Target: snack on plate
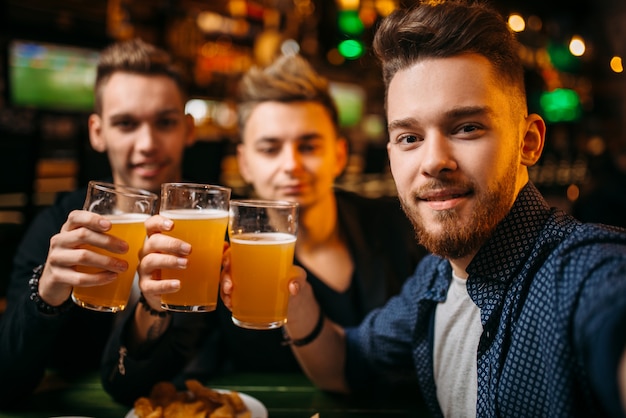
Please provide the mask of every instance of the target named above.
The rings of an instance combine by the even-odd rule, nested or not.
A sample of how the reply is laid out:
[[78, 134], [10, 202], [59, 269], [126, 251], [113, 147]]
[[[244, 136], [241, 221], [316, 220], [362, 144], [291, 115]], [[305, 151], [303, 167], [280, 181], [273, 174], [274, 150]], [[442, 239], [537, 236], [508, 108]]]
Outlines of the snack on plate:
[[237, 392], [219, 392], [205, 386], [196, 380], [186, 380], [187, 391], [177, 391], [176, 387], [170, 382], [160, 382], [154, 385], [149, 397], [139, 397], [134, 404], [134, 413], [139, 418], [250, 418], [251, 414]]

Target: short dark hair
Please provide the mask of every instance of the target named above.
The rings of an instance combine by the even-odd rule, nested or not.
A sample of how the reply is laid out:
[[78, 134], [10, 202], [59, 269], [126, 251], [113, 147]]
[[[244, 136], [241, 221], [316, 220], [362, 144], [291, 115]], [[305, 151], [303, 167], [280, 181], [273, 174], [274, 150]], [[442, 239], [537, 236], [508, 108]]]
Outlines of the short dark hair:
[[475, 53], [486, 57], [491, 63], [498, 76], [519, 91], [521, 99], [525, 101], [524, 70], [519, 54], [519, 43], [501, 14], [483, 0], [424, 0], [404, 10], [396, 10], [382, 21], [376, 32], [373, 43], [374, 53], [382, 64], [383, 78], [386, 89], [395, 74], [421, 60], [431, 58], [446, 58], [468, 53]]
[[188, 81], [184, 72], [176, 65], [168, 52], [138, 38], [115, 43], [104, 49], [100, 54], [96, 72], [95, 89], [95, 112], [100, 114], [102, 109], [102, 94], [103, 86], [114, 73], [123, 72], [150, 76], [162, 75], [168, 77], [174, 81], [178, 87], [185, 103], [188, 96]]
[[315, 102], [321, 104], [328, 112], [337, 132], [339, 132], [339, 119], [337, 107], [331, 95], [328, 80], [317, 73], [306, 59], [297, 54], [281, 55], [270, 65], [264, 68], [252, 67], [243, 77], [240, 82], [237, 99], [237, 108], [239, 129], [242, 133], [246, 123], [255, 106], [263, 102], [272, 101], [285, 103], [296, 102]]

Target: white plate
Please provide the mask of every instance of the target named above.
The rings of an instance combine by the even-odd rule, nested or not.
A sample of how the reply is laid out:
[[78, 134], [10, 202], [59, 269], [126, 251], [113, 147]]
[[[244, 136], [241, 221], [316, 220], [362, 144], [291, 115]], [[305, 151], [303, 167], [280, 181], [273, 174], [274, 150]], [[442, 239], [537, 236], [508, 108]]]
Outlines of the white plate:
[[[239, 395], [251, 414], [251, 418], [268, 418], [268, 412], [265, 406], [257, 399], [249, 395], [244, 393], [238, 392]], [[134, 407], [126, 414], [125, 418], [138, 418], [134, 411]], [[230, 392], [230, 390], [220, 389], [213, 389], [219, 392]]]

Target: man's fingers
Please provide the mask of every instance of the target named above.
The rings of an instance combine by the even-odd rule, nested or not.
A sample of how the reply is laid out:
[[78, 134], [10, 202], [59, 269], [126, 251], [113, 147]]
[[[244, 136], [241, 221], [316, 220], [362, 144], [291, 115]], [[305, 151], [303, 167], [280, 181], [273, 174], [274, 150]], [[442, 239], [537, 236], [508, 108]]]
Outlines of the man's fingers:
[[191, 252], [191, 245], [188, 243], [179, 239], [163, 234], [152, 234], [145, 242], [140, 253], [146, 255], [150, 253], [165, 253], [175, 255], [181, 257], [188, 256]]
[[173, 226], [173, 221], [169, 219], [157, 214], [150, 217], [144, 222], [146, 229], [147, 235], [150, 236], [156, 233], [158, 233], [171, 230]]
[[302, 282], [306, 280], [306, 272], [301, 267], [293, 265], [295, 266], [291, 266], [289, 273], [290, 280], [289, 281], [289, 291], [292, 296], [298, 295], [302, 286]]
[[84, 210], [74, 210], [69, 214], [67, 219], [60, 231], [69, 231], [83, 227], [99, 232], [107, 232], [111, 227], [111, 222], [103, 216], [95, 213]]

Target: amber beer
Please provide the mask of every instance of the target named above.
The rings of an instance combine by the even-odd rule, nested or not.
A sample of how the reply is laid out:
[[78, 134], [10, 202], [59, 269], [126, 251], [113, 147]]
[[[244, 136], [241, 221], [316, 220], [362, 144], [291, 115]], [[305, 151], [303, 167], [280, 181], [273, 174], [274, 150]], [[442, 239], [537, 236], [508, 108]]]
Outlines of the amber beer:
[[252, 233], [237, 235], [231, 238], [231, 274], [236, 290], [232, 295], [232, 321], [241, 327], [259, 329], [268, 329], [280, 327], [285, 323], [287, 312], [287, 304], [289, 296], [288, 287], [288, 271], [293, 264], [296, 236], [279, 232], [269, 233]]
[[[100, 254], [125, 260], [128, 264], [128, 269], [124, 272], [119, 274], [116, 280], [105, 285], [85, 287], [74, 287], [72, 297], [75, 303], [82, 307], [99, 311], [117, 312], [123, 310], [127, 305], [138, 263], [138, 254], [146, 235], [144, 223], [150, 214], [129, 213], [117, 215], [103, 215], [112, 222], [112, 228], [106, 233], [128, 242], [129, 250], [124, 254], [112, 253], [100, 248], [88, 245], [84, 247]], [[86, 273], [99, 273], [102, 269], [84, 266], [77, 266], [75, 270]]]
[[172, 209], [159, 212], [163, 216], [174, 221], [174, 226], [172, 230], [164, 233], [182, 240], [192, 245], [192, 251], [188, 258], [187, 268], [182, 270], [178, 269], [161, 269], [161, 279], [180, 279], [180, 290], [174, 293], [161, 295], [162, 306], [166, 309], [178, 311], [210, 311], [216, 308], [219, 288], [220, 272], [225, 237], [228, 220], [228, 211], [215, 209]]
[[[138, 263], [138, 254], [146, 235], [144, 222], [154, 211], [158, 196], [146, 190], [127, 186], [103, 182], [89, 181], [83, 209], [100, 215], [112, 221], [112, 227], [106, 234], [122, 239], [128, 243], [129, 249], [126, 254], [111, 253], [95, 246], [85, 245], [86, 249], [107, 256], [126, 260], [129, 266], [126, 272], [118, 274], [117, 279], [104, 285], [85, 287], [74, 287], [72, 294], [72, 300], [79, 306], [97, 311], [116, 312], [123, 310], [127, 304]], [[91, 274], [103, 271], [102, 269], [78, 265], [74, 268], [80, 272]]]
[[250, 199], [248, 200], [232, 200], [230, 204], [229, 233], [231, 248], [230, 271], [234, 289], [231, 294], [233, 323], [240, 327], [254, 329], [272, 329], [282, 326], [286, 321], [288, 298], [288, 282], [289, 272], [293, 263], [298, 221], [298, 206], [296, 202]]

